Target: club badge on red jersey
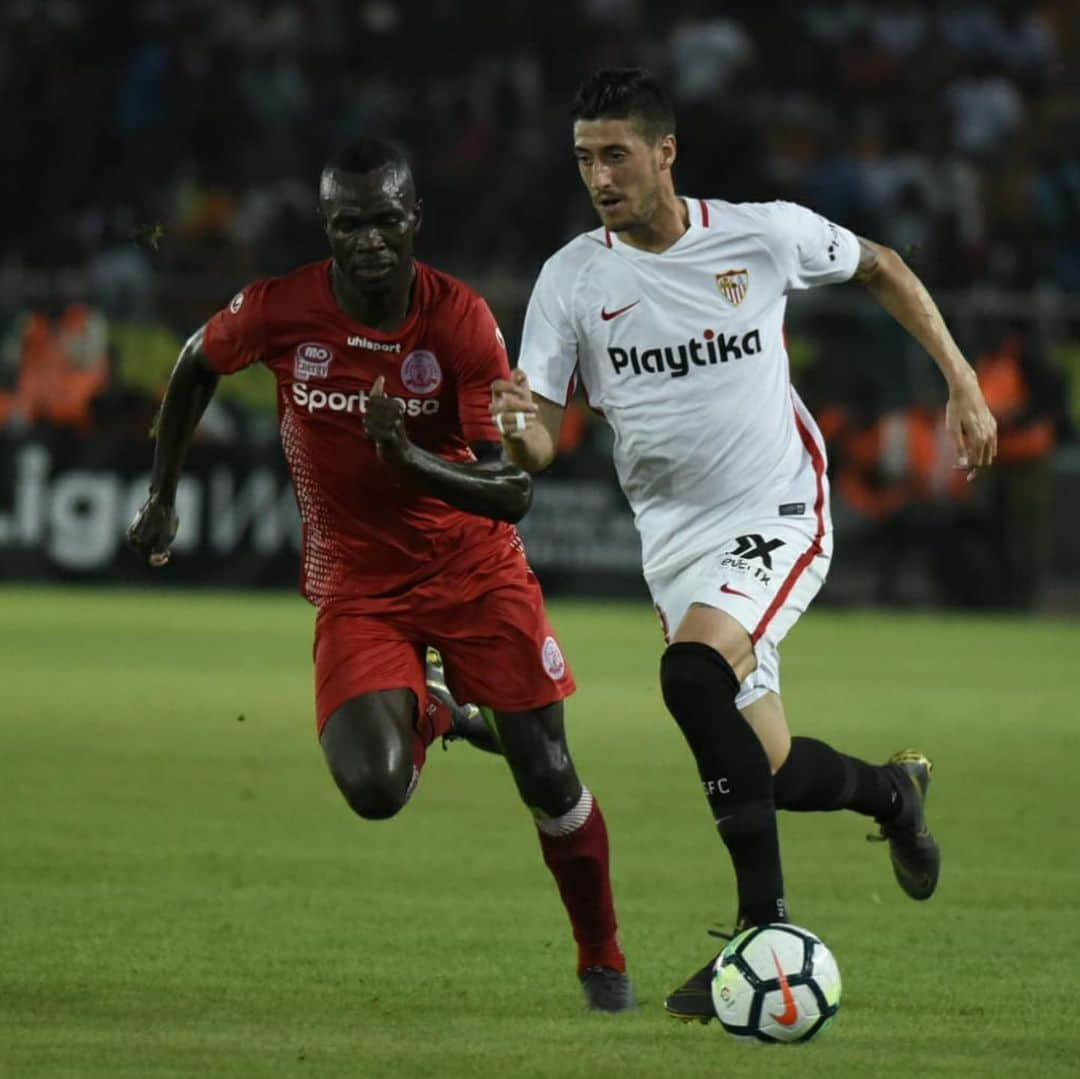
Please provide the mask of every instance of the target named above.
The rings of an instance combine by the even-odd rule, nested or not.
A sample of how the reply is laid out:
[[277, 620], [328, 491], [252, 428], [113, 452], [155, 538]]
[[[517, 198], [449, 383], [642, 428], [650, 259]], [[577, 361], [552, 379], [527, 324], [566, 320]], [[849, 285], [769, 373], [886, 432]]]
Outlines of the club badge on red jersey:
[[443, 379], [442, 370], [434, 353], [426, 350], [413, 350], [403, 361], [400, 371], [400, 377], [403, 384], [409, 391], [422, 395], [431, 395], [438, 391], [442, 384]]
[[548, 636], [543, 642], [541, 654], [542, 663], [546, 672], [553, 681], [560, 681], [566, 674], [566, 664], [564, 656], [558, 643], [552, 636]]

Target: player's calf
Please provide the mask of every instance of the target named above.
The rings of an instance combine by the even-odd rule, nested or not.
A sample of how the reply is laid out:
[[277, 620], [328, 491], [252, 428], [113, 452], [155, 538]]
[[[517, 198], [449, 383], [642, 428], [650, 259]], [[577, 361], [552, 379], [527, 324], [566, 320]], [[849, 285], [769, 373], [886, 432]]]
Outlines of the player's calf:
[[771, 768], [762, 744], [735, 704], [740, 682], [730, 663], [711, 646], [693, 641], [671, 644], [661, 659], [661, 687], [665, 703], [679, 726], [694, 757], [718, 831], [733, 861], [741, 911], [760, 925], [786, 917]]
[[620, 944], [610, 878], [608, 836], [603, 815], [591, 792], [580, 783], [566, 742], [561, 700], [543, 708], [521, 713], [497, 714], [498, 732], [520, 796], [534, 814], [543, 858], [554, 878], [571, 923], [577, 947], [577, 972], [590, 1010], [620, 1012], [637, 1006]]

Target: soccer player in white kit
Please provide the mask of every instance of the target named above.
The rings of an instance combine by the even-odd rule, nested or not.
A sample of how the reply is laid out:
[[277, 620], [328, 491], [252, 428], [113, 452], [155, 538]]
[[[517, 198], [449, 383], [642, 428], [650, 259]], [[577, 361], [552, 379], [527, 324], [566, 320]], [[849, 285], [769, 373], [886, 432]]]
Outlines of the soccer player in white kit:
[[[511, 457], [531, 472], [545, 468], [555, 456], [562, 415], [577, 382], [614, 431], [614, 462], [641, 536], [644, 575], [670, 642], [661, 660], [661, 691], [695, 758], [710, 807], [735, 868], [738, 896], [736, 928], [787, 920], [775, 811], [852, 809], [877, 819], [899, 883], [912, 898], [927, 899], [937, 884], [941, 855], [922, 812], [932, 766], [922, 753], [902, 750], [881, 767], [850, 757], [815, 739], [790, 737], [780, 696], [778, 645], [821, 587], [833, 552], [825, 448], [820, 431], [791, 385], [783, 332], [786, 295], [795, 290], [858, 279], [927, 350], [950, 385], [947, 422], [968, 475], [991, 463], [996, 447], [995, 424], [975, 379], [926, 290], [897, 254], [792, 203], [739, 204], [676, 195], [671, 172], [676, 153], [673, 114], [654, 78], [635, 68], [599, 72], [583, 85], [574, 103], [574, 145], [581, 176], [603, 224], [566, 244], [544, 264], [529, 302], [517, 371], [493, 386], [492, 411]], [[668, 997], [666, 1008], [681, 1019], [710, 1019], [709, 964]]]

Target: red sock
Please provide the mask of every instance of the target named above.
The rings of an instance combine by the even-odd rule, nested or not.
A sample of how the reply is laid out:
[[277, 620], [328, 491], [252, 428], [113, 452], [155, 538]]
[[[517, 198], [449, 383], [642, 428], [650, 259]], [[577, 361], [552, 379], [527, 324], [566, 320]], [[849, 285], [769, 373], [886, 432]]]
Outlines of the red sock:
[[617, 924], [610, 881], [608, 836], [604, 819], [599, 806], [587, 789], [583, 788], [581, 798], [576, 806], [563, 816], [538, 822], [539, 835], [544, 861], [554, 876], [573, 928], [573, 934], [578, 946], [578, 974], [593, 966], [607, 966], [621, 972], [626, 970], [626, 961], [617, 937]]

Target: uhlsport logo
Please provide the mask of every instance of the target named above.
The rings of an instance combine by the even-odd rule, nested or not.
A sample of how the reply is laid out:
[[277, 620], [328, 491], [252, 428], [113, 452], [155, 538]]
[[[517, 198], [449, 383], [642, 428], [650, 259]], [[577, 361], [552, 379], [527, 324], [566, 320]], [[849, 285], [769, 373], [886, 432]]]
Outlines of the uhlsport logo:
[[715, 275], [716, 284], [722, 296], [733, 306], [740, 305], [747, 293], [749, 282], [749, 271], [744, 268], [724, 271]]
[[641, 349], [635, 346], [627, 348], [609, 346], [607, 350], [615, 373], [650, 374], [669, 374], [671, 378], [685, 377], [693, 367], [703, 367], [720, 364], [758, 354], [763, 350], [759, 330], [753, 329], [745, 333], [728, 335], [707, 328], [703, 334], [704, 341], [694, 338], [676, 346], [660, 346]]
[[403, 361], [400, 372], [400, 378], [405, 387], [411, 391], [423, 395], [429, 395], [434, 393], [441, 387], [443, 378], [440, 366], [434, 353], [426, 350], [413, 350]]
[[552, 636], [548, 636], [543, 643], [541, 654], [542, 662], [546, 672], [555, 682], [560, 680], [566, 675], [566, 665], [564, 657], [558, 642]]
[[379, 342], [361, 335], [353, 335], [346, 338], [346, 342], [349, 347], [361, 348], [370, 351], [393, 353], [400, 353], [402, 348], [401, 342]]
[[328, 346], [317, 343], [306, 343], [299, 345], [295, 353], [294, 370], [294, 377], [299, 380], [306, 381], [312, 378], [326, 378], [329, 373], [330, 364], [333, 358], [333, 352]]

